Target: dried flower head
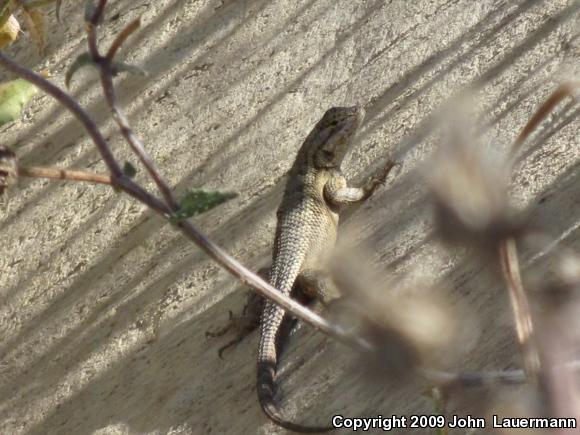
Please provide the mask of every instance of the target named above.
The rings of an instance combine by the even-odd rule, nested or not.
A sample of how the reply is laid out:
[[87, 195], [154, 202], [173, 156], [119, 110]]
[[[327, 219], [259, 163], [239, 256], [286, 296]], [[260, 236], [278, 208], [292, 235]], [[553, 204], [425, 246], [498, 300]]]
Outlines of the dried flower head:
[[[527, 278], [528, 286], [531, 290], [531, 299], [534, 303], [536, 314], [542, 316], [552, 313], [559, 315], [559, 311], [566, 310], [580, 299], [580, 256], [571, 249], [561, 246], [554, 246], [552, 239], [538, 233], [529, 235], [525, 240], [531, 249], [540, 251], [541, 255], [536, 256], [532, 263], [535, 267], [530, 267]], [[542, 263], [541, 267], [537, 266], [538, 261]]]
[[[337, 321], [356, 331], [356, 335], [360, 336], [370, 343], [375, 351], [374, 358], [364, 357], [365, 364], [370, 366], [370, 373], [380, 372], [388, 377], [400, 379], [413, 373], [416, 369], [430, 364], [437, 359], [435, 355], [442, 352], [453, 339], [454, 331], [452, 319], [446, 304], [436, 296], [437, 292], [426, 291], [414, 292], [405, 291], [406, 286], [396, 284], [371, 267], [369, 261], [359, 261], [364, 255], [351, 253], [337, 255], [333, 262], [333, 276], [347, 301], [342, 303], [342, 320], [334, 314]], [[427, 288], [427, 284], [416, 283], [417, 288]]]
[[484, 151], [483, 147], [478, 143], [477, 136], [469, 127], [470, 123], [464, 119], [465, 115], [459, 115], [452, 124], [449, 136], [429, 164], [427, 176], [434, 197], [436, 222], [439, 234], [447, 242], [464, 244], [480, 248], [485, 247], [495, 247], [498, 241], [520, 232], [522, 228], [522, 220], [509, 204], [508, 191], [510, 167], [508, 160]]

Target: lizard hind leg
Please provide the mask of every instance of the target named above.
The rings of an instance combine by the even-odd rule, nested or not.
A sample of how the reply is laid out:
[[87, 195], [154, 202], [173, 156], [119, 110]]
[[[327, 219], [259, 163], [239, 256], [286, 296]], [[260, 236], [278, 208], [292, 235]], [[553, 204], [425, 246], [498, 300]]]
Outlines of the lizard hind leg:
[[[247, 296], [246, 302], [240, 315], [236, 315], [230, 310], [227, 324], [215, 331], [205, 331], [206, 338], [220, 337], [231, 331], [235, 331], [235, 337], [218, 349], [218, 357], [223, 360], [223, 352], [229, 348], [238, 344], [258, 327], [260, 322], [260, 315], [263, 310], [265, 301], [262, 296], [250, 290]], [[263, 278], [268, 275], [269, 268], [262, 268], [257, 273]]]
[[326, 308], [331, 303], [340, 297], [340, 293], [336, 285], [328, 272], [321, 269], [305, 269], [299, 276], [297, 280], [298, 288], [303, 294], [312, 299], [318, 299]]
[[230, 310], [228, 323], [217, 331], [206, 331], [206, 337], [221, 337], [231, 330], [235, 331], [235, 337], [218, 349], [218, 356], [223, 360], [223, 352], [229, 348], [241, 342], [247, 336], [255, 330], [259, 325], [260, 314], [264, 305], [264, 301], [262, 297], [254, 292], [250, 292], [247, 297], [247, 301], [244, 307], [241, 315], [235, 315]]

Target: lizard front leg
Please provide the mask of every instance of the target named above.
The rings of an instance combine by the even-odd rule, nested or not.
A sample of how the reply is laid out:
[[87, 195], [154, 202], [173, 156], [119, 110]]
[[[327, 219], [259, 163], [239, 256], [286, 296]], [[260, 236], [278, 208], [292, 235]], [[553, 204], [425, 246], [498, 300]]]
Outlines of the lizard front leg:
[[362, 187], [348, 187], [345, 179], [342, 174], [338, 173], [331, 177], [324, 187], [324, 196], [327, 201], [332, 204], [338, 206], [349, 204], [366, 200], [371, 196], [380, 185], [384, 184], [391, 170], [396, 166], [396, 162], [390, 160], [380, 174], [371, 177]]

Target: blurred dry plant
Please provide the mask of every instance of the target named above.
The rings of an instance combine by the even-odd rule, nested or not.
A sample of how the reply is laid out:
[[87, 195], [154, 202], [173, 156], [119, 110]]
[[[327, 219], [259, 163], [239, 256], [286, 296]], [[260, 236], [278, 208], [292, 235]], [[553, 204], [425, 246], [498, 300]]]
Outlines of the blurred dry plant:
[[[578, 391], [566, 364], [579, 356], [567, 352], [580, 337], [573, 338], [564, 329], [574, 325], [572, 312], [579, 313], [571, 307], [577, 303], [577, 297], [570, 298], [557, 309], [546, 309], [551, 314], [534, 315], [528, 294], [525, 290], [521, 273], [517, 247], [524, 237], [534, 237], [534, 232], [526, 226], [526, 217], [512, 207], [509, 200], [509, 183], [515, 154], [530, 135], [555, 107], [559, 102], [568, 97], [574, 97], [580, 83], [571, 82], [560, 85], [541, 106], [524, 127], [504, 157], [491, 156], [473, 135], [465, 135], [469, 122], [460, 116], [452, 117], [451, 134], [430, 165], [429, 179], [434, 200], [438, 234], [450, 245], [461, 245], [488, 259], [493, 258], [505, 283], [511, 304], [517, 340], [519, 344], [527, 380], [536, 387], [540, 406], [530, 411], [531, 415], [570, 417], [578, 415], [578, 406], [570, 406], [570, 402], [578, 404]], [[578, 264], [570, 252], [562, 262], [569, 268], [560, 267], [559, 285], [552, 289], [552, 296], [568, 293], [579, 284]], [[544, 287], [549, 284], [543, 283], [539, 287]]]
[[[26, 25], [30, 38], [36, 47], [39, 54], [43, 55], [45, 47], [45, 35], [46, 31], [44, 6], [51, 4], [56, 4], [56, 14], [58, 19], [62, 0], [0, 0], [0, 49], [8, 46], [17, 39], [21, 31], [20, 23], [16, 17], [22, 18]], [[0, 84], [0, 126], [13, 121], [19, 118], [24, 107], [37, 92], [37, 88], [26, 80], [17, 79]]]
[[45, 17], [42, 7], [52, 4], [56, 5], [56, 15], [59, 19], [62, 0], [0, 0], [0, 48], [4, 48], [16, 40], [21, 30], [21, 27], [17, 17], [20, 17], [25, 23], [31, 38], [39, 53], [43, 53], [45, 46], [45, 36], [46, 32]]
[[[358, 271], [349, 267], [356, 262], [341, 258], [340, 286], [350, 292], [348, 309], [355, 313], [356, 322], [345, 325], [337, 315], [332, 323], [282, 294], [257, 275], [246, 268], [203, 234], [189, 219], [231, 198], [233, 194], [195, 190], [179, 201], [141, 142], [134, 133], [116, 97], [112, 78], [119, 72], [142, 73], [140, 68], [117, 61], [116, 55], [127, 39], [139, 26], [139, 20], [132, 21], [115, 39], [107, 52], [102, 54], [96, 42], [107, 0], [100, 0], [94, 4], [89, 1], [85, 15], [88, 50], [73, 62], [66, 79], [68, 85], [77, 69], [89, 65], [98, 72], [102, 89], [112, 116], [125, 140], [157, 188], [157, 194], [148, 191], [135, 181], [136, 168], [130, 163], [120, 164], [96, 123], [74, 98], [42, 76], [16, 63], [0, 52], [0, 65], [54, 98], [80, 122], [94, 143], [107, 167], [109, 174], [97, 174], [81, 170], [55, 168], [19, 167], [17, 156], [6, 148], [0, 149], [0, 188], [2, 192], [16, 183], [18, 177], [52, 178], [105, 184], [136, 199], [160, 215], [241, 282], [329, 336], [355, 349], [385, 372], [419, 377], [443, 393], [453, 387], [469, 387], [503, 383], [520, 383], [528, 381], [537, 389], [543, 408], [534, 412], [541, 414], [564, 415], [568, 412], [578, 413], [578, 394], [569, 378], [578, 355], [568, 350], [579, 343], [574, 335], [559, 333], [577, 319], [570, 307], [578, 305], [576, 296], [571, 304], [554, 304], [542, 314], [534, 314], [522, 283], [517, 250], [518, 243], [527, 230], [525, 217], [510, 207], [509, 200], [509, 179], [512, 163], [512, 155], [492, 164], [471, 138], [457, 128], [431, 164], [430, 182], [435, 203], [439, 234], [452, 245], [460, 244], [496, 261], [498, 273], [503, 277], [511, 302], [516, 332], [525, 370], [456, 373], [434, 368], [432, 356], [435, 350], [452, 344], [453, 328], [445, 302], [434, 299], [406, 300], [390, 297], [383, 280], [368, 270]], [[512, 146], [513, 154], [555, 106], [578, 89], [577, 82], [561, 85], [530, 119]], [[557, 291], [545, 283], [538, 286], [555, 295], [577, 292], [580, 274], [562, 275]]]
[[372, 258], [369, 251], [350, 246], [347, 248], [337, 249], [332, 258], [331, 265], [332, 274], [342, 294], [342, 298], [330, 306], [330, 318], [354, 336], [360, 336], [370, 343], [373, 352], [369, 355], [364, 353], [361, 363], [369, 370], [363, 370], [374, 382], [378, 373], [387, 379], [404, 382], [422, 367], [437, 365], [436, 353], [444, 351], [452, 342], [457, 325], [446, 301], [441, 297], [432, 284], [421, 279], [415, 279], [410, 283], [400, 277], [390, 277], [367, 261], [359, 260]]

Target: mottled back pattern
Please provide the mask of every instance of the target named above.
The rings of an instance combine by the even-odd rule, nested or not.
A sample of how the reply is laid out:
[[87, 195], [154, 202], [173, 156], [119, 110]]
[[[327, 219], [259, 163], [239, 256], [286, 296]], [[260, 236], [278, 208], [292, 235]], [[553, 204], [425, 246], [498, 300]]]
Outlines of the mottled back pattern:
[[[339, 205], [330, 201], [325, 190], [328, 185], [346, 185], [340, 167], [349, 145], [364, 116], [363, 110], [357, 107], [337, 108], [328, 110], [306, 139], [300, 150], [289, 175], [283, 199], [277, 213], [278, 219], [273, 254], [273, 261], [270, 273], [270, 283], [285, 294], [289, 295], [296, 280], [304, 271], [317, 270], [322, 268], [328, 255], [334, 246], [337, 233]], [[276, 305], [268, 302], [263, 312], [261, 320], [261, 336], [258, 358], [258, 393], [262, 407], [267, 415], [278, 424], [295, 431], [323, 431], [329, 428], [309, 428], [282, 421], [273, 403], [275, 377], [277, 360], [276, 339], [285, 311]]]

